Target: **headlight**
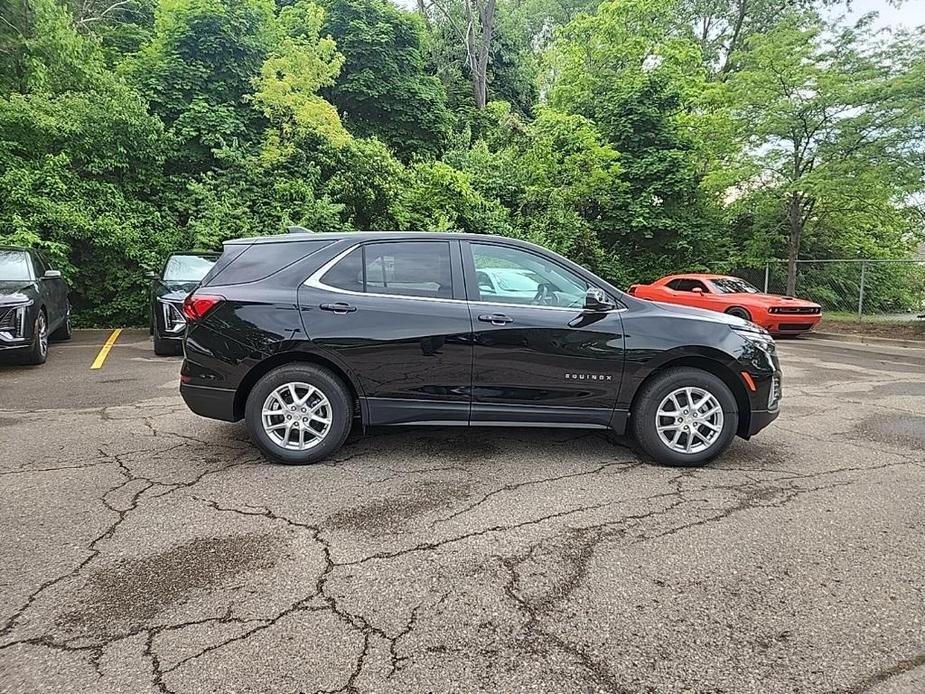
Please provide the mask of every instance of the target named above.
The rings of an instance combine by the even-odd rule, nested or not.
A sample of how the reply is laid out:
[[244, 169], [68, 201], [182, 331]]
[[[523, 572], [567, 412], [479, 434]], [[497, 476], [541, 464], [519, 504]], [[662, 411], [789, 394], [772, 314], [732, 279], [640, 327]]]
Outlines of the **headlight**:
[[747, 326], [737, 326], [730, 328], [738, 335], [746, 339], [759, 350], [764, 354], [767, 359], [769, 367], [774, 368], [774, 359], [776, 355], [776, 344], [768, 331], [756, 325], [749, 325]]

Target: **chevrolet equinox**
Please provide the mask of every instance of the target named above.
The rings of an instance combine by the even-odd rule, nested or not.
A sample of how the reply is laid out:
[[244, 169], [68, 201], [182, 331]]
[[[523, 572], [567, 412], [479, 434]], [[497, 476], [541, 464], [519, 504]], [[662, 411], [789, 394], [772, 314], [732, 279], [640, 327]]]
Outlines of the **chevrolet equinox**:
[[515, 426], [609, 429], [618, 434], [631, 433], [644, 451], [662, 464], [699, 466], [721, 453], [736, 435], [748, 439], [777, 418], [782, 389], [775, 343], [766, 331], [738, 317], [636, 299], [555, 253], [523, 241], [493, 236], [450, 233], [355, 232], [347, 233], [302, 233], [227, 241], [222, 255], [183, 305], [186, 328], [180, 390], [190, 409], [203, 416], [228, 421], [244, 419], [251, 438], [268, 457], [289, 464], [315, 463], [339, 449], [356, 418], [362, 425]]

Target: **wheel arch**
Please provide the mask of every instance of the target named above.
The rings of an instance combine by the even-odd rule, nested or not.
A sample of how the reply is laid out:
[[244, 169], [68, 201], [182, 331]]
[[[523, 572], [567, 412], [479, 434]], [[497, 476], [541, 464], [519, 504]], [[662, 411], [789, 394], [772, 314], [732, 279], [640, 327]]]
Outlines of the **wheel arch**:
[[650, 372], [646, 376], [636, 389], [630, 407], [630, 413], [635, 411], [637, 400], [645, 385], [658, 375], [671, 368], [682, 367], [696, 368], [712, 374], [721, 379], [729, 388], [735, 399], [739, 413], [737, 435], [747, 439], [750, 427], [751, 407], [745, 385], [739, 375], [731, 368], [719, 359], [704, 355], [685, 355], [670, 359], [660, 364]]
[[332, 360], [313, 352], [289, 351], [272, 355], [257, 363], [244, 377], [238, 387], [235, 394], [233, 413], [236, 419], [243, 419], [247, 398], [254, 386], [261, 377], [275, 368], [288, 364], [298, 363], [311, 364], [323, 367], [332, 372], [347, 387], [354, 405], [354, 413], [360, 415], [364, 423], [367, 418], [361, 405], [362, 401], [359, 396], [359, 390], [356, 384], [347, 371]]
[[740, 304], [735, 304], [725, 308], [723, 313], [730, 314], [734, 311], [742, 311], [748, 316], [748, 320], [753, 320], [755, 316], [756, 312], [752, 309]]

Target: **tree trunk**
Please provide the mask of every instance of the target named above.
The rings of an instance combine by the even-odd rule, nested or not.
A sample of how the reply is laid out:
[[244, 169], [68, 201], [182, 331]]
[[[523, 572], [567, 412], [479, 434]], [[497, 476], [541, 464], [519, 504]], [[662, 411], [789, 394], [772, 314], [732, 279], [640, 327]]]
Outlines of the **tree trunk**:
[[787, 249], [787, 273], [786, 294], [792, 296], [796, 294], [797, 272], [797, 262], [799, 258], [800, 247], [803, 230], [803, 215], [801, 195], [795, 191], [791, 196], [789, 207], [789, 220], [790, 232]]
[[477, 70], [475, 82], [475, 102], [478, 109], [483, 109], [487, 101], [487, 71], [496, 14], [496, 0], [487, 0], [479, 9], [479, 15], [481, 31], [477, 57]]

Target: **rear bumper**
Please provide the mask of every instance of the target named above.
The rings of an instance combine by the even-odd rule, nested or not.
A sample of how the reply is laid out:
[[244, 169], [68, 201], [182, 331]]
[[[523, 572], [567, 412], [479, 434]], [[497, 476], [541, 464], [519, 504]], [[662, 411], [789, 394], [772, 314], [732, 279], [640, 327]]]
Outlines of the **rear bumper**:
[[181, 383], [180, 388], [180, 393], [190, 410], [201, 416], [230, 422], [237, 421], [234, 411], [235, 394], [233, 390], [193, 385]]

